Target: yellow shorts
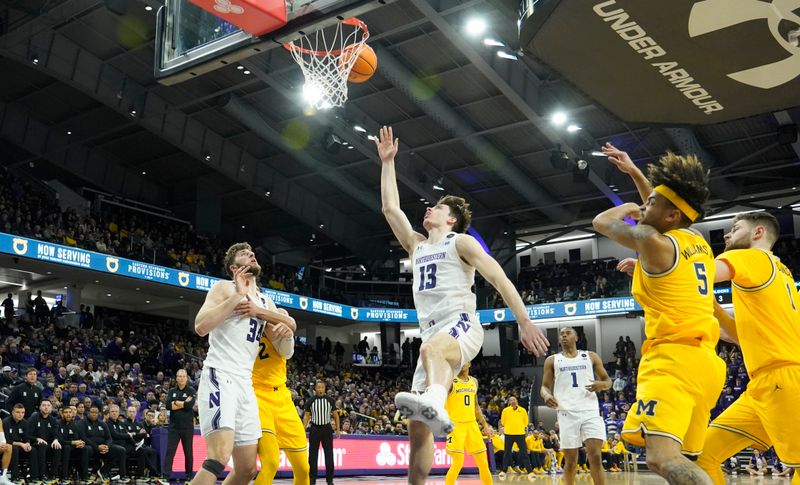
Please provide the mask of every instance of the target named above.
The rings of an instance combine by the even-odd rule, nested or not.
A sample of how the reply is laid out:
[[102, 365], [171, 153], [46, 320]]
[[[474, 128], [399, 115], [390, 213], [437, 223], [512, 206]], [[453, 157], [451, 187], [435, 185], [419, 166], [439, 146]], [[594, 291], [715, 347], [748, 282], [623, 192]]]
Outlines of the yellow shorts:
[[712, 422], [711, 426], [727, 430], [744, 436], [751, 439], [756, 447], [765, 450], [773, 445], [780, 460], [788, 466], [800, 467], [800, 449], [797, 445], [797, 440], [800, 435], [800, 420], [795, 418], [800, 407], [800, 366], [785, 366], [760, 372], [748, 385], [746, 390], [737, 400]]
[[294, 406], [290, 391], [283, 386], [276, 391], [271, 388], [267, 389], [256, 387], [255, 392], [258, 401], [259, 415], [262, 433], [271, 433], [276, 435], [279, 449], [290, 451], [305, 451], [308, 446], [305, 430]]
[[446, 449], [449, 453], [453, 452], [460, 453], [466, 452], [472, 455], [486, 451], [486, 445], [477, 422], [455, 422], [453, 431], [447, 435], [446, 444]]
[[715, 405], [724, 384], [726, 373], [725, 363], [716, 354], [712, 346], [697, 346], [669, 343], [661, 343], [648, 349], [641, 359], [638, 371], [636, 399], [627, 416], [621, 435], [624, 441], [636, 446], [645, 446], [646, 435], [666, 436], [680, 442], [684, 454], [699, 455], [702, 450], [711, 410]]

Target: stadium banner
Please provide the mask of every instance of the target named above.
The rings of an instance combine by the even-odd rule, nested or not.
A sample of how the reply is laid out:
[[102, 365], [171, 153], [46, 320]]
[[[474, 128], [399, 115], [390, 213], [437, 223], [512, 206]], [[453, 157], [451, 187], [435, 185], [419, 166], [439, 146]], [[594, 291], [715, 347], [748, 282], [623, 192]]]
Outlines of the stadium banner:
[[[144, 280], [200, 291], [208, 291], [219, 278], [212, 277], [76, 248], [0, 233], [0, 253], [18, 256], [121, 276]], [[418, 323], [415, 309], [377, 308], [361, 308], [281, 291], [265, 287], [262, 292], [281, 307], [309, 312], [359, 322]], [[631, 297], [619, 297], [543, 304], [527, 306], [529, 317], [534, 320], [609, 315], [642, 311], [641, 306]], [[515, 318], [509, 308], [479, 310], [476, 315], [482, 324], [513, 322]], [[730, 288], [719, 288], [714, 290], [720, 303], [730, 303]]]
[[[410, 446], [407, 436], [381, 435], [346, 435], [333, 440], [334, 467], [336, 476], [375, 475], [404, 475], [408, 473]], [[452, 460], [445, 450], [444, 438], [435, 440], [435, 447], [432, 474], [445, 474], [451, 465]], [[207, 454], [205, 441], [200, 435], [199, 429], [195, 429], [193, 444], [193, 471], [199, 470]], [[161, 457], [161, 463], [165, 464], [168, 432], [164, 427], [152, 429], [153, 444]], [[184, 476], [185, 462], [182, 447], [178, 447], [173, 463], [173, 477]], [[288, 478], [292, 476], [290, 464], [284, 452], [281, 450], [277, 478]], [[468, 474], [479, 472], [472, 455], [467, 455], [462, 473]], [[318, 470], [322, 476], [324, 468], [324, 452], [320, 451], [318, 458]], [[226, 465], [226, 472], [231, 469], [232, 461]]]

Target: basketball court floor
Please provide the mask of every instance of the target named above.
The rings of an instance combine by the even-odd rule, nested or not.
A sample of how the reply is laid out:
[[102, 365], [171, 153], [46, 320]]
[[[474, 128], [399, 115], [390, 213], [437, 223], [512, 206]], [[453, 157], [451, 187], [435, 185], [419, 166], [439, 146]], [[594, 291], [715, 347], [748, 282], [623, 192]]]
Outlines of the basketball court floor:
[[[640, 472], [636, 473], [606, 473], [606, 485], [640, 485], [662, 484], [666, 483], [664, 479], [651, 472]], [[407, 480], [402, 476], [386, 477], [367, 476], [359, 477], [340, 478], [335, 480], [336, 485], [354, 484], [361, 485], [407, 485]], [[504, 480], [499, 480], [495, 475], [494, 484], [499, 485], [508, 483], [519, 484], [556, 485], [563, 483], [561, 476], [539, 476], [530, 482], [525, 475], [510, 475]], [[727, 476], [727, 484], [790, 484], [791, 478], [773, 478], [769, 476], [754, 478], [747, 476]], [[477, 475], [463, 475], [458, 478], [457, 485], [480, 485], [480, 481]], [[428, 478], [427, 485], [444, 485], [444, 476], [437, 476]], [[579, 474], [576, 483], [581, 484], [592, 484], [589, 474]], [[276, 483], [285, 484], [292, 483], [288, 479], [274, 481]]]

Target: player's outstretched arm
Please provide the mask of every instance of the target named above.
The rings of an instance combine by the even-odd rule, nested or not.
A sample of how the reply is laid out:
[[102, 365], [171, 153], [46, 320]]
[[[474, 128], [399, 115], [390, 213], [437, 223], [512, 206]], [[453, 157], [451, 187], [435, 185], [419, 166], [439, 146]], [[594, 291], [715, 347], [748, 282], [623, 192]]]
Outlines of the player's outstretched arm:
[[593, 221], [593, 226], [596, 231], [622, 245], [639, 253], [639, 263], [643, 265], [648, 272], [657, 273], [668, 270], [674, 263], [676, 255], [674, 245], [671, 239], [658, 232], [654, 227], [644, 224], [630, 225], [624, 220], [629, 217], [638, 220], [641, 212], [639, 206], [633, 203], [626, 203], [607, 210], [596, 216]]
[[424, 236], [414, 231], [412, 226], [407, 217], [401, 209], [395, 169], [395, 157], [398, 151], [399, 139], [394, 138], [392, 128], [384, 126], [380, 131], [379, 137], [375, 141], [377, 151], [382, 162], [381, 183], [381, 189], [382, 211], [394, 234], [405, 250], [410, 254], [418, 243], [425, 239]]
[[586, 386], [586, 390], [590, 392], [596, 392], [608, 389], [612, 387], [612, 381], [607, 372], [599, 355], [594, 352], [589, 352], [590, 357], [593, 365], [593, 369], [596, 379]]
[[505, 302], [512, 311], [519, 326], [520, 334], [520, 340], [526, 349], [538, 356], [542, 356], [546, 354], [549, 343], [541, 330], [531, 321], [521, 297], [496, 260], [487, 254], [482, 247], [472, 236], [465, 235], [456, 239], [456, 245], [459, 257], [472, 266], [499, 292]]
[[557, 409], [559, 405], [553, 394], [554, 378], [554, 365], [555, 357], [551, 355], [545, 361], [543, 371], [542, 383], [540, 391], [540, 395], [547, 406], [553, 409]]
[[209, 291], [203, 304], [196, 317], [195, 324], [195, 332], [202, 337], [221, 324], [234, 310], [239, 303], [247, 294], [249, 288], [246, 283], [249, 279], [248, 266], [241, 266], [235, 270], [233, 277], [236, 285], [231, 285], [228, 281], [222, 280], [215, 283]]
[[653, 189], [649, 181], [643, 173], [633, 162], [627, 153], [618, 149], [609, 143], [607, 143], [600, 149], [608, 158], [609, 162], [617, 167], [620, 171], [629, 175], [633, 181], [643, 202], [646, 202]]

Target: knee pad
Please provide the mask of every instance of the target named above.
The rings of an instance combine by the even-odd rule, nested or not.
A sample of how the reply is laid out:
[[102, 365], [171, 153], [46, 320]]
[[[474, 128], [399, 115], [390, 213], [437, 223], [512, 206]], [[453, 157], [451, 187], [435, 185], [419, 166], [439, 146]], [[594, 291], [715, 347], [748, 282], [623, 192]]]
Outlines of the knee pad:
[[212, 473], [215, 477], [219, 477], [225, 469], [225, 465], [218, 461], [210, 459], [206, 459], [202, 464], [202, 468]]

